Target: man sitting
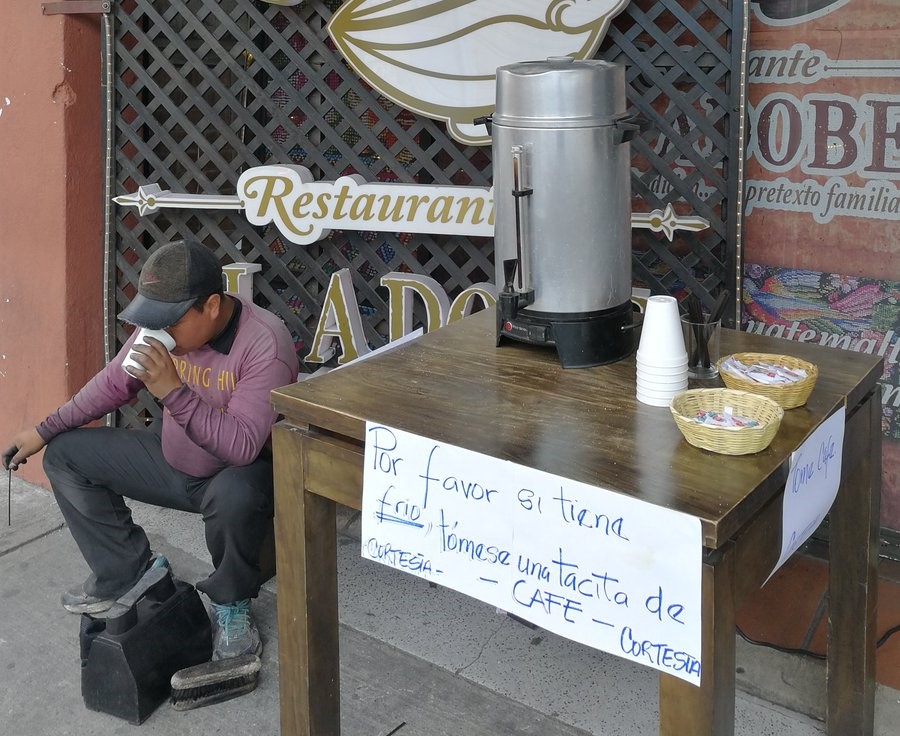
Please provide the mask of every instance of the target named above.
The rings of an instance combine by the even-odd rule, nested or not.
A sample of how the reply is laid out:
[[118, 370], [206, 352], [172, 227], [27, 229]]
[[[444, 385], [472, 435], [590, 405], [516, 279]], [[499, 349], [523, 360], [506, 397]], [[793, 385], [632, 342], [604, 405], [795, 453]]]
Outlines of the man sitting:
[[[223, 293], [223, 270], [210, 249], [197, 242], [186, 240], [165, 244], [152, 253], [141, 270], [137, 296], [119, 316], [123, 321], [148, 329], [164, 329], [175, 341], [170, 355], [161, 341], [148, 337], [146, 345], [136, 344], [134, 333], [115, 358], [69, 400], [35, 427], [19, 432], [3, 455], [4, 467], [14, 469], [45, 446], [44, 468], [62, 513], [91, 573], [83, 584], [62, 594], [62, 606], [74, 613], [105, 611], [135, 584], [150, 566], [168, 563], [152, 555], [146, 532], [134, 522], [124, 498], [201, 514], [214, 572], [196, 587], [210, 598], [217, 622], [213, 659], [260, 653], [263, 646], [250, 614], [250, 601], [260, 589], [259, 551], [273, 515], [273, 482], [271, 453], [266, 445], [276, 416], [270, 404], [269, 391], [296, 381], [299, 365], [290, 333], [278, 317], [251, 302]], [[131, 402], [144, 387], [162, 403], [164, 417], [143, 430], [83, 426]], [[122, 368], [122, 363], [132, 350], [140, 368]]]

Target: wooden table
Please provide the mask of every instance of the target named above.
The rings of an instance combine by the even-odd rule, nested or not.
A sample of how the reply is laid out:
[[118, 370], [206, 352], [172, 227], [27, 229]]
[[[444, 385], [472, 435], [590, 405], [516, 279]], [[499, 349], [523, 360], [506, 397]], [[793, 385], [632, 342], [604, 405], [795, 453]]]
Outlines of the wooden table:
[[772, 446], [755, 456], [725, 457], [694, 448], [685, 443], [666, 409], [645, 406], [635, 399], [634, 356], [609, 366], [563, 371], [551, 350], [518, 345], [494, 346], [494, 313], [490, 309], [443, 328], [401, 348], [273, 393], [274, 406], [286, 418], [274, 429], [277, 580], [282, 735], [337, 736], [340, 732], [340, 706], [335, 504], [361, 507], [365, 421], [372, 420], [406, 431], [628, 495], [700, 518], [704, 537], [702, 585], [702, 682], [699, 688], [662, 672], [659, 677], [660, 733], [669, 736], [729, 736], [735, 732], [735, 612], [743, 598], [764, 582], [780, 554], [782, 499], [791, 454], [824, 419], [846, 402], [846, 422], [841, 487], [831, 513], [827, 687], [827, 733], [831, 736], [869, 736], [873, 733], [878, 515], [881, 469], [881, 406], [877, 383], [883, 364], [878, 357], [724, 330], [722, 354], [741, 351], [788, 353], [819, 364], [819, 380], [807, 405], [787, 412]]

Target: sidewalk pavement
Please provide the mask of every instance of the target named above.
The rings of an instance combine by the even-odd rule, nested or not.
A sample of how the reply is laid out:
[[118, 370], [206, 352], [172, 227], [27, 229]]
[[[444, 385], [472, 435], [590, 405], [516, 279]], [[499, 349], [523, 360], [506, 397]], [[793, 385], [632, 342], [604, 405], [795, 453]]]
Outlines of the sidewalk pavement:
[[[650, 736], [657, 733], [657, 672], [523, 625], [479, 601], [359, 558], [357, 514], [348, 510], [339, 517], [339, 598], [341, 623], [342, 729], [344, 736], [515, 736]], [[263, 736], [279, 734], [278, 660], [275, 580], [266, 584], [253, 608], [265, 645], [260, 685], [252, 694], [194, 711], [176, 712], [165, 703], [139, 728], [109, 715], [86, 710], [81, 694], [78, 643], [79, 617], [66, 613], [58, 603], [60, 590], [83, 579], [88, 573], [48, 491], [13, 479], [12, 526], [0, 517], [0, 707], [8, 732], [38, 736], [147, 734], [201, 736], [240, 732]], [[821, 664], [739, 642], [736, 736], [817, 736], [825, 731], [821, 722], [783, 706], [821, 715], [824, 701], [824, 676]], [[198, 516], [134, 503], [134, 518], [146, 528], [155, 550], [168, 556], [177, 576], [194, 584], [211, 570]], [[894, 736], [900, 723], [900, 692], [879, 686], [876, 705], [876, 736]]]

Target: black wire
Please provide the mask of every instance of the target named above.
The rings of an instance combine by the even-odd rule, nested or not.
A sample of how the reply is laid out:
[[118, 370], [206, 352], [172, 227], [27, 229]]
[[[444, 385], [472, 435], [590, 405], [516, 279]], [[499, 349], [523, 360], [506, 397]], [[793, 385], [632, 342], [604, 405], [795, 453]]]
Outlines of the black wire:
[[876, 648], [880, 647], [893, 635], [900, 631], [900, 623], [887, 630], [879, 639], [876, 644]]
[[[736, 629], [741, 638], [752, 644], [765, 647], [788, 654], [797, 654], [820, 660], [827, 660], [827, 655], [801, 648], [784, 647], [773, 643], [754, 639], [750, 637], [737, 626]], [[900, 623], [887, 630], [876, 642], [876, 649], [884, 645], [888, 640], [892, 636], [900, 631]]]
[[752, 644], [769, 648], [781, 652], [789, 654], [797, 654], [820, 660], [827, 660], [826, 655], [801, 648], [794, 648], [781, 646], [773, 643], [754, 639], [745, 634], [740, 627], [736, 627], [737, 632], [743, 639]]

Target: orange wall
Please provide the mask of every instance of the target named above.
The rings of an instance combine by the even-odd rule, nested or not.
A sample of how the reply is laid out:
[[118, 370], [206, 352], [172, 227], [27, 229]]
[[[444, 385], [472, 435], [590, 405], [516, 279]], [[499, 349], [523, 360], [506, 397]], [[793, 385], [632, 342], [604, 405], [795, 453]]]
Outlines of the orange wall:
[[[11, 436], [21, 428], [33, 426], [72, 394], [102, 363], [102, 266], [100, 45], [99, 20], [96, 16], [42, 16], [40, 3], [0, 2], [0, 47], [3, 51], [0, 75], [0, 250], [3, 265], [0, 282], [0, 442], [5, 448]], [[38, 456], [21, 469], [20, 475], [27, 480], [46, 484]]]

